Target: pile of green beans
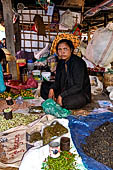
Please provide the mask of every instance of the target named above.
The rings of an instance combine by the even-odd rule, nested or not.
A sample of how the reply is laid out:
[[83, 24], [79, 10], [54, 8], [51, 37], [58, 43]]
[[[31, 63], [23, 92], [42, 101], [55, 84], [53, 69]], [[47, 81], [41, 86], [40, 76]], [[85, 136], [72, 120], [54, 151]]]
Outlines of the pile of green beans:
[[62, 151], [59, 157], [57, 158], [53, 158], [49, 156], [47, 157], [46, 166], [45, 165], [44, 170], [78, 170], [80, 169], [76, 168], [76, 159], [75, 161], [76, 154], [66, 151]]

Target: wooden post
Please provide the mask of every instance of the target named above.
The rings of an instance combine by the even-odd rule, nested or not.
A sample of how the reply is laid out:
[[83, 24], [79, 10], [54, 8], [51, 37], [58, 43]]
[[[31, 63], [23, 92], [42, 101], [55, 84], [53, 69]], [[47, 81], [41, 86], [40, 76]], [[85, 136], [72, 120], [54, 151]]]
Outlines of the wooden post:
[[[3, 7], [3, 11], [4, 21], [5, 27], [6, 39], [6, 43], [8, 51], [14, 56], [15, 56], [15, 51], [14, 36], [13, 22], [13, 18], [12, 5], [11, 0], [1, 0]], [[17, 79], [17, 71], [16, 66], [16, 62], [17, 61], [13, 61], [11, 70], [10, 74], [11, 72], [13, 79]], [[13, 63], [15, 62], [15, 64]]]
[[104, 13], [104, 26], [105, 28], [108, 22], [108, 14]]
[[88, 30], [87, 28], [88, 32], [87, 34], [88, 36], [88, 42], [89, 42], [91, 38], [90, 37], [90, 26], [89, 22], [87, 26]]
[[21, 36], [19, 22], [19, 16], [17, 20], [15, 24], [14, 22], [14, 26], [15, 40], [15, 51], [17, 52], [21, 50]]
[[85, 0], [82, 0], [82, 8], [81, 15], [81, 19], [80, 23], [82, 23], [83, 19], [84, 12], [84, 8]]
[[15, 49], [14, 40], [14, 36], [13, 21], [13, 16], [12, 7], [11, 0], [1, 0], [3, 7], [4, 25], [5, 23], [6, 38], [7, 48], [14, 57], [15, 55]]

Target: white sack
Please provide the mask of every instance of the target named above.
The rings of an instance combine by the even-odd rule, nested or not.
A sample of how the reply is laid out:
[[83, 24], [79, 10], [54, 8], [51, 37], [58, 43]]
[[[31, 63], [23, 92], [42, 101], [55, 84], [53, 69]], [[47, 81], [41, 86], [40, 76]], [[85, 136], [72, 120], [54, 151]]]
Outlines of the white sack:
[[101, 94], [103, 90], [103, 85], [101, 81], [99, 80], [97, 76], [89, 76], [90, 80], [91, 88], [91, 94], [96, 95]]
[[96, 30], [91, 40], [90, 40], [86, 49], [86, 58], [90, 61], [94, 63], [96, 65], [100, 65], [98, 66], [104, 67], [110, 64], [113, 60], [113, 28], [112, 30], [113, 26], [112, 27], [113, 23], [109, 25], [108, 24], [106, 28], [100, 28]]
[[105, 89], [109, 92], [109, 96], [110, 100], [113, 100], [113, 86], [109, 86]]

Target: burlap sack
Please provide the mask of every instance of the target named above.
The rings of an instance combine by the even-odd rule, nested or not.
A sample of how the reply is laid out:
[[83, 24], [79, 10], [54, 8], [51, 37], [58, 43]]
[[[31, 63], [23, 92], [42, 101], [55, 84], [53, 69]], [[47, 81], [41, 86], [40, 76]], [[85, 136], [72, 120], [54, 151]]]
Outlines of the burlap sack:
[[0, 167], [6, 167], [11, 166], [18, 167], [19, 163], [20, 165], [20, 159], [21, 161], [22, 157], [26, 150], [26, 127], [24, 126], [19, 126], [21, 127], [12, 128], [2, 133], [0, 133]]
[[13, 167], [19, 167], [23, 156], [26, 151], [27, 151], [27, 147], [28, 141], [26, 139], [26, 132], [30, 134], [34, 132], [39, 131], [41, 130], [43, 126], [45, 126], [53, 120], [55, 119], [55, 117], [50, 115], [46, 115], [41, 118], [42, 119], [37, 119], [37, 120], [31, 123], [26, 126], [20, 126], [13, 128], [10, 129], [1, 133], [0, 134], [0, 168]]

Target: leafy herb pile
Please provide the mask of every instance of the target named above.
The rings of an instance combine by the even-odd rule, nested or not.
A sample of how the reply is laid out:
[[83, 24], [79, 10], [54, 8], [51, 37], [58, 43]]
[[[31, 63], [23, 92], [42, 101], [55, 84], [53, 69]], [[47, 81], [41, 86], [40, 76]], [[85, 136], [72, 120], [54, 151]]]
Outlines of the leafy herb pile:
[[66, 151], [62, 151], [59, 157], [57, 158], [53, 158], [49, 156], [48, 155], [47, 160], [45, 164], [42, 165], [44, 166], [40, 169], [47, 170], [80, 170], [76, 168], [76, 159], [75, 161], [76, 154]]

